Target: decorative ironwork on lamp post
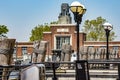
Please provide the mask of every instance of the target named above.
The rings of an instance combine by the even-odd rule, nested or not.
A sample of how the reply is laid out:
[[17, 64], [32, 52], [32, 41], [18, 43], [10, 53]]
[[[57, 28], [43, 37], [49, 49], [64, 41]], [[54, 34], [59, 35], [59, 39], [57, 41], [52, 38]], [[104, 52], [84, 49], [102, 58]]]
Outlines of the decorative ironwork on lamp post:
[[104, 29], [106, 33], [106, 60], [109, 60], [109, 36], [110, 32], [113, 28], [113, 26], [109, 23], [107, 22], [103, 24]]
[[85, 5], [80, 4], [78, 1], [74, 1], [70, 6], [70, 10], [72, 11], [74, 15], [74, 19], [77, 24], [76, 26], [77, 34], [77, 60], [79, 60], [79, 25], [82, 21], [82, 17], [83, 15], [86, 11], [86, 10], [84, 6]]

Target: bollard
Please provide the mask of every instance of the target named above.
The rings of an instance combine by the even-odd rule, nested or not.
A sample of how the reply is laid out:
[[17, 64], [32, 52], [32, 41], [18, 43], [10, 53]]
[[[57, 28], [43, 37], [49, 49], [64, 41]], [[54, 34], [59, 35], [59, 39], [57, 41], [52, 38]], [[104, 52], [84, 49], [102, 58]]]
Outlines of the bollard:
[[58, 80], [57, 76], [56, 78], [56, 73], [55, 68], [56, 70], [55, 65], [55, 63], [52, 63], [53, 75], [53, 76], [52, 80]]

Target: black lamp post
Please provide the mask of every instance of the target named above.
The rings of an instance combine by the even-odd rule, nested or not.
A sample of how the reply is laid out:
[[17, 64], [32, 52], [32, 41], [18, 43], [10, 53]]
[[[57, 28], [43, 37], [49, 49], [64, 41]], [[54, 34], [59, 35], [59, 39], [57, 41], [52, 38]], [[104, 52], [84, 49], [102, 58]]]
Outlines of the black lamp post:
[[107, 22], [103, 24], [104, 29], [106, 33], [106, 60], [109, 60], [109, 43], [108, 45], [109, 39], [109, 35], [110, 31], [114, 28], [113, 27], [110, 23]]
[[85, 61], [80, 61], [79, 58], [79, 45], [80, 47], [79, 43], [80, 45], [79, 40], [79, 25], [82, 21], [82, 17], [83, 15], [86, 11], [85, 7], [83, 7], [85, 6], [81, 4], [77, 1], [73, 2], [70, 6], [70, 10], [73, 12], [74, 16], [74, 19], [77, 24], [76, 26], [77, 34], [77, 54], [76, 67], [76, 80], [88, 80], [88, 76], [85, 75], [86, 72], [85, 67]]
[[82, 21], [82, 17], [83, 15], [86, 11], [85, 7], [83, 7], [85, 6], [81, 4], [77, 1], [73, 2], [70, 6], [70, 10], [73, 12], [74, 16], [74, 19], [77, 24], [76, 26], [77, 34], [77, 60], [79, 60], [79, 25]]

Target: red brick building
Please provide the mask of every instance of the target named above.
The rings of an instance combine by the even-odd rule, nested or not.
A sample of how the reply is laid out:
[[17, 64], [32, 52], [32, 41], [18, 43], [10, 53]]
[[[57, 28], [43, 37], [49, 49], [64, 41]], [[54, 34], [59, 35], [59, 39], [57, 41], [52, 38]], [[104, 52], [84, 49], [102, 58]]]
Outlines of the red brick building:
[[[50, 55], [52, 54], [52, 50], [61, 49], [62, 43], [68, 43], [73, 46], [72, 47], [72, 48], [75, 52], [76, 50], [77, 45], [76, 41], [77, 43], [76, 37], [77, 39], [76, 32], [76, 25], [71, 23], [72, 21], [71, 22], [71, 17], [69, 11], [69, 5], [65, 3], [63, 3], [61, 7], [61, 13], [59, 15], [58, 20], [58, 24], [51, 24], [50, 27], [50, 32], [44, 32], [43, 35], [43, 40], [48, 41], [47, 52], [47, 53], [45, 54]], [[33, 43], [31, 42], [19, 42], [17, 43], [16, 44], [16, 48], [14, 52], [15, 54], [17, 51], [17, 58], [23, 58], [23, 55], [25, 55], [29, 53], [31, 54], [33, 50]], [[88, 35], [82, 32], [80, 32], [79, 35], [80, 40], [79, 43], [80, 41], [79, 45], [82, 46], [92, 47], [97, 48], [99, 47], [106, 48], [106, 42], [92, 41], [86, 41], [86, 35]], [[109, 45], [110, 49], [120, 50], [120, 41], [111, 41], [113, 42], [109, 42]]]
[[[20, 60], [18, 59], [23, 60], [24, 55], [32, 54], [33, 48], [33, 43], [31, 42], [16, 42], [14, 50], [13, 57], [15, 59], [16, 59]], [[17, 55], [16, 56], [16, 54], [17, 54]]]
[[[48, 32], [44, 32], [43, 35], [43, 40], [50, 42], [49, 43], [49, 48], [50, 50], [55, 49], [61, 49], [62, 43], [70, 43], [68, 44], [72, 45], [73, 50], [76, 50], [76, 31], [75, 30], [76, 28], [74, 24], [54, 24], [50, 26], [50, 30], [52, 31]], [[80, 45], [83, 45], [85, 43], [82, 41], [85, 41], [85, 35], [87, 34], [83, 33], [80, 33], [79, 37], [80, 35]]]
[[[44, 32], [43, 35], [43, 40], [48, 41], [47, 52], [47, 53], [45, 54], [50, 55], [52, 54], [52, 50], [55, 49], [60, 49], [62, 45], [62, 43], [70, 43], [71, 46], [72, 44], [72, 48], [75, 52], [76, 50], [76, 45], [77, 47], [76, 43], [77, 45], [76, 41], [77, 43], [76, 39], [77, 35], [76, 37], [76, 29], [75, 31], [76, 27], [75, 29], [76, 25], [74, 24], [54, 24], [50, 25], [50, 32]], [[84, 46], [98, 48], [106, 48], [106, 42], [104, 41], [86, 41], [86, 34], [82, 32], [78, 33], [80, 34], [79, 36], [80, 44], [79, 42], [80, 46]], [[30, 53], [31, 54], [33, 50], [33, 43], [31, 42], [18, 42], [17, 44], [16, 42], [17, 54], [17, 58], [23, 58], [23, 55], [27, 53]], [[109, 43], [109, 48], [112, 49], [119, 50], [120, 52], [120, 41], [112, 41], [110, 42]]]

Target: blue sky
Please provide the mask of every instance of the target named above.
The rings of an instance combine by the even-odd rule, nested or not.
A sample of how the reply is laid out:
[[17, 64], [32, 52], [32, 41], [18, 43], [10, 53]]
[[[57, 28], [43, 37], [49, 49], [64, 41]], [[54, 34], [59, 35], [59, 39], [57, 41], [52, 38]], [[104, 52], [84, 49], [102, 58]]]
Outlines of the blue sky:
[[[61, 4], [64, 3], [68, 3], [69, 5], [75, 0], [0, 0], [0, 25], [4, 25], [8, 26], [9, 31], [7, 35], [10, 38], [15, 38], [17, 42], [18, 41], [29, 41], [29, 38], [31, 34], [31, 30], [36, 26], [39, 24], [49, 23], [53, 21], [57, 21], [58, 19], [59, 14], [61, 11]], [[112, 30], [116, 33], [117, 37], [115, 40], [120, 41], [120, 32], [119, 28], [120, 20], [119, 21], [120, 15], [120, 11], [119, 6], [120, 8], [120, 0], [76, 0], [78, 1], [84, 5], [87, 9], [87, 11], [85, 15], [83, 16], [82, 25], [86, 19], [92, 20], [90, 19], [97, 19], [95, 18], [101, 16], [104, 18], [110, 23], [112, 24], [114, 29]], [[72, 21], [73, 23], [75, 22], [73, 21]], [[81, 25], [80, 28], [82, 28]], [[73, 15], [72, 13], [71, 16]]]

